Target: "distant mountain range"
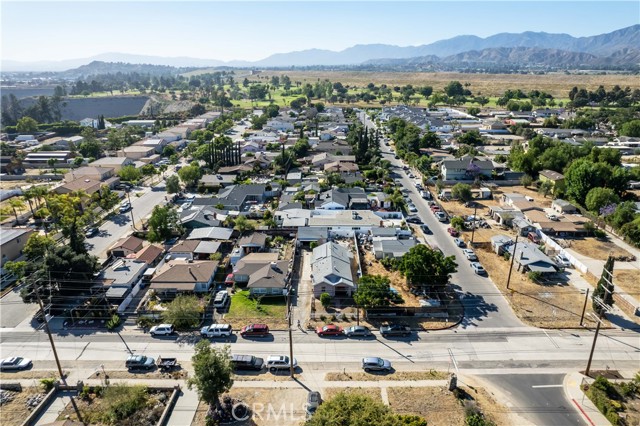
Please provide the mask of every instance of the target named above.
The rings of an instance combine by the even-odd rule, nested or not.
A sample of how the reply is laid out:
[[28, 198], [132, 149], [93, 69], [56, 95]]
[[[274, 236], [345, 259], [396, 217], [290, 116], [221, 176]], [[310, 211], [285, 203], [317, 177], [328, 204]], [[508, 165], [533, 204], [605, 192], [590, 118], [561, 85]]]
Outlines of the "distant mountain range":
[[568, 65], [581, 64], [607, 65], [607, 61], [614, 60], [617, 65], [638, 65], [640, 38], [640, 24], [607, 33], [586, 37], [576, 37], [566, 34], [551, 34], [542, 32], [502, 33], [485, 38], [469, 35], [463, 35], [425, 45], [404, 47], [382, 44], [357, 45], [338, 52], [329, 50], [313, 49], [275, 54], [256, 62], [240, 61], [225, 62], [213, 59], [203, 59], [184, 57], [163, 57], [116, 53], [105, 53], [88, 58], [58, 61], [22, 62], [2, 60], [2, 71], [60, 71], [72, 69], [95, 61], [161, 65], [176, 67], [278, 67], [301, 66], [330, 66], [389, 63], [392, 59], [409, 59], [407, 63], [422, 63], [426, 61], [463, 62], [527, 63], [531, 61], [542, 64]]

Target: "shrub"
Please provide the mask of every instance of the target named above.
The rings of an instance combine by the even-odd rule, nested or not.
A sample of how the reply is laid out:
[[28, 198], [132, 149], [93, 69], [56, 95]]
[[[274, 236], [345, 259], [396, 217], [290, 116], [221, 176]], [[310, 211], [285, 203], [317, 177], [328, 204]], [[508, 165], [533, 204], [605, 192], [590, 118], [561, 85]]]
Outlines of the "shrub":
[[45, 392], [48, 392], [54, 388], [55, 384], [55, 379], [51, 378], [45, 378], [40, 380], [40, 384], [41, 384]]
[[330, 306], [331, 302], [331, 296], [327, 293], [322, 293], [320, 296], [320, 302], [322, 306], [326, 309]]
[[321, 321], [325, 322], [327, 317], [325, 315], [321, 315], [320, 318]]
[[528, 278], [534, 282], [539, 282], [539, 281], [542, 277], [542, 273], [537, 271], [532, 271], [528, 273]]
[[595, 238], [602, 239], [606, 239], [607, 235], [605, 231], [596, 228], [596, 229], [593, 230], [593, 234]]
[[112, 330], [116, 328], [120, 325], [121, 319], [118, 314], [113, 314], [111, 318], [107, 321], [106, 326], [107, 330]]

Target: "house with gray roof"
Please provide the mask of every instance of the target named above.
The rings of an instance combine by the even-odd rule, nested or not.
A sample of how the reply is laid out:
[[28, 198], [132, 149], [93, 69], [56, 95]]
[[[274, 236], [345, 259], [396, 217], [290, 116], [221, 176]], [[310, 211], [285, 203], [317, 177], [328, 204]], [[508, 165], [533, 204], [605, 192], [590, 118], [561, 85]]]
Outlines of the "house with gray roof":
[[274, 261], [262, 266], [262, 267], [251, 274], [247, 286], [251, 296], [269, 296], [284, 295], [288, 286], [290, 273], [288, 261]]
[[370, 208], [369, 203], [365, 191], [359, 187], [352, 188], [334, 188], [320, 194], [319, 198], [316, 202], [316, 209], [329, 210], [365, 210]]
[[233, 185], [237, 175], [233, 174], [206, 174], [201, 177], [199, 181], [199, 186], [206, 188], [224, 188]]
[[517, 266], [517, 270], [523, 273], [530, 272], [539, 272], [543, 274], [548, 274], [557, 272], [556, 264], [535, 245], [524, 241], [511, 245], [506, 248], [506, 251], [513, 257], [515, 252], [514, 262]]
[[206, 227], [202, 228], [193, 229], [186, 240], [213, 240], [226, 241], [231, 239], [234, 232], [234, 230], [230, 228], [218, 227]]
[[443, 160], [441, 164], [441, 171], [442, 179], [446, 181], [457, 180], [474, 180], [476, 176], [480, 176], [491, 177], [494, 166], [493, 162], [490, 160], [483, 160], [467, 155], [455, 160]]
[[[180, 212], [180, 224], [187, 230], [192, 229], [205, 228], [218, 227], [223, 223], [218, 217], [219, 211], [208, 206], [204, 206], [193, 206]], [[222, 216], [226, 217], [226, 214]]]
[[574, 205], [567, 201], [562, 199], [557, 199], [552, 202], [551, 208], [557, 212], [561, 214], [567, 214], [576, 213], [577, 209]]
[[496, 235], [491, 237], [491, 246], [493, 251], [498, 255], [502, 256], [506, 249], [508, 247], [513, 244], [513, 240], [509, 236], [503, 235]]
[[405, 239], [401, 240], [397, 239], [379, 239], [373, 241], [373, 252], [376, 259], [391, 258], [399, 258], [406, 254], [409, 250], [417, 245], [416, 239]]
[[253, 273], [254, 273], [266, 265], [278, 261], [279, 253], [251, 253], [239, 260], [233, 267], [233, 282], [238, 285], [243, 286], [248, 284]]
[[5, 262], [10, 261], [14, 261], [22, 256], [22, 251], [30, 235], [34, 232], [33, 229], [27, 228], [16, 228], [2, 227], [0, 231], [0, 251], [1, 255], [0, 266], [4, 265]]
[[136, 259], [126, 259], [122, 258], [117, 260], [99, 273], [97, 279], [103, 286], [106, 291], [106, 297], [113, 303], [119, 304], [134, 286], [142, 277], [145, 271], [149, 267], [146, 263], [137, 261]]
[[353, 255], [349, 249], [334, 242], [329, 242], [314, 248], [311, 259], [312, 277], [312, 284], [315, 297], [319, 298], [322, 293], [328, 293], [331, 297], [339, 296], [351, 296], [355, 288], [353, 269]]
[[161, 297], [166, 298], [174, 297], [179, 293], [201, 293], [208, 292], [213, 283], [214, 277], [218, 267], [218, 261], [190, 261], [181, 259], [167, 261], [159, 268], [155, 276], [151, 281], [150, 288], [155, 290]]
[[270, 198], [279, 195], [280, 191], [279, 185], [273, 184], [269, 185], [269, 189], [266, 184], [252, 184], [248, 185], [232, 185], [222, 190], [216, 196], [209, 198], [195, 198], [193, 205], [208, 205], [213, 206], [222, 205], [222, 209], [232, 211], [246, 211], [252, 205], [265, 202]]

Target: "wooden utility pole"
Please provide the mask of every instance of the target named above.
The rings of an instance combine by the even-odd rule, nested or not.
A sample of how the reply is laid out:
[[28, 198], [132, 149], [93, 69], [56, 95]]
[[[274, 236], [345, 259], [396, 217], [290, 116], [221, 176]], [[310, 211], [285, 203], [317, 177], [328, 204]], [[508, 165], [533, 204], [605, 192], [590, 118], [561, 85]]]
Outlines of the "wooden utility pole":
[[40, 309], [41, 314], [44, 321], [44, 327], [50, 342], [59, 374], [62, 383], [66, 385], [66, 380], [63, 372], [61, 366], [55, 345], [50, 330], [46, 316], [41, 298], [38, 290], [34, 287], [34, 292], [35, 292]]
[[590, 353], [585, 373], [586, 376], [589, 377], [590, 370], [593, 356], [596, 344], [596, 343], [599, 333], [602, 321], [598, 318], [597, 319], [597, 324], [595, 333]]
[[290, 365], [290, 377], [294, 379], [294, 368], [295, 370], [294, 363], [293, 352], [292, 329], [292, 319], [291, 296], [291, 289], [289, 289], [287, 296], [287, 306], [288, 328], [289, 341]]
[[506, 288], [509, 289], [510, 287], [510, 280], [512, 272], [512, 270], [516, 254], [517, 244], [519, 236], [517, 233], [516, 238], [514, 245], [513, 254], [511, 257], [511, 261], [508, 276]]

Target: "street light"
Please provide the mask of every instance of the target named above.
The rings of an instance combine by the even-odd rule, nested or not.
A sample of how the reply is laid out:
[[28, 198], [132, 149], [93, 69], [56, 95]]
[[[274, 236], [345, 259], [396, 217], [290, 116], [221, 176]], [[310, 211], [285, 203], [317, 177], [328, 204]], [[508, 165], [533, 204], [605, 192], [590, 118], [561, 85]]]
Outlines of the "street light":
[[596, 329], [592, 345], [585, 373], [586, 376], [589, 377], [590, 370], [593, 356], [598, 336], [602, 321], [601, 319], [591, 313], [586, 314], [593, 319], [598, 322], [597, 323]]

